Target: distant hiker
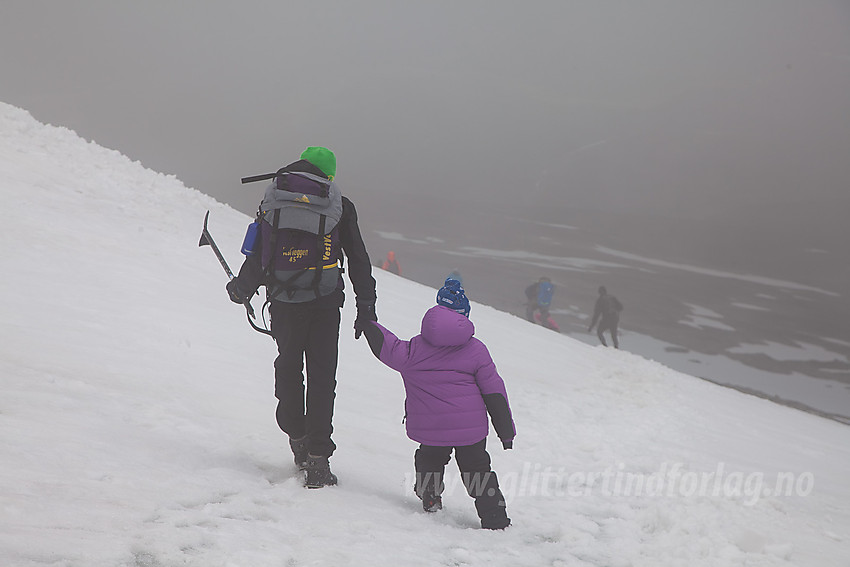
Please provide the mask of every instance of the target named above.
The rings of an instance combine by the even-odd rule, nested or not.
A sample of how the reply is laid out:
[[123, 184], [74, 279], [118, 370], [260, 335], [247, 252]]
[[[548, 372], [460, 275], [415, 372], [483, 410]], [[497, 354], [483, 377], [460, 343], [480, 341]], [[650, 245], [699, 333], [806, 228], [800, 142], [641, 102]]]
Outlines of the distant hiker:
[[[280, 169], [267, 189], [259, 208], [260, 234], [236, 277], [226, 285], [232, 302], [239, 303], [253, 296], [259, 286], [265, 285], [271, 320], [271, 331], [279, 352], [274, 364], [275, 372], [276, 419], [280, 429], [288, 435], [296, 464], [305, 474], [305, 485], [314, 488], [336, 484], [338, 479], [330, 470], [329, 459], [336, 447], [331, 438], [335, 394], [340, 312], [345, 299], [340, 264], [343, 252], [348, 259], [347, 273], [356, 294], [357, 314], [355, 325], [362, 327], [365, 320], [375, 320], [376, 285], [371, 273], [371, 263], [359, 229], [356, 210], [352, 202], [341, 194], [335, 182], [336, 157], [327, 147], [308, 147], [298, 160]], [[306, 358], [306, 399], [303, 370]], [[355, 331], [355, 339], [362, 333]]]
[[551, 317], [549, 310], [555, 289], [554, 285], [548, 277], [542, 277], [537, 281], [526, 288], [525, 293], [527, 298], [526, 309], [526, 316], [529, 321], [538, 323], [548, 328], [559, 331], [559, 327]]
[[400, 265], [397, 259], [394, 251], [389, 251], [386, 258], [383, 263], [382, 268], [384, 270], [389, 271], [397, 275], [401, 276], [401, 270]]
[[608, 294], [605, 286], [599, 286], [598, 290], [599, 296], [596, 301], [590, 327], [587, 329], [590, 333], [598, 321], [597, 335], [599, 339], [604, 346], [608, 346], [603, 335], [605, 331], [609, 330], [614, 348], [619, 348], [618, 333], [619, 314], [623, 310], [623, 306], [615, 296]]
[[426, 512], [435, 512], [442, 508], [443, 476], [453, 450], [467, 492], [472, 497], [483, 529], [503, 529], [510, 525], [503, 496], [486, 447], [488, 431], [488, 412], [505, 450], [512, 448], [515, 430], [504, 384], [484, 343], [473, 337], [475, 327], [468, 318], [470, 305], [458, 280], [448, 279], [437, 295], [437, 305], [426, 312], [421, 323], [421, 333], [405, 342], [376, 322], [367, 322], [361, 327], [375, 356], [386, 365], [401, 373], [406, 391], [405, 420], [408, 437], [420, 444], [414, 459], [416, 477], [414, 489]]

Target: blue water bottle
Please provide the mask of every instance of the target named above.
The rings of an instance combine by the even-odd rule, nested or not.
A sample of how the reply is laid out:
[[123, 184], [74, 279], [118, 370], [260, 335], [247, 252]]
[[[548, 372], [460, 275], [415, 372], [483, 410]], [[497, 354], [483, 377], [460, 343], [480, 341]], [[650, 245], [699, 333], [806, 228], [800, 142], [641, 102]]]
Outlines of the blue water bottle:
[[253, 223], [249, 224], [242, 245], [241, 251], [244, 255], [249, 256], [253, 254], [257, 236], [260, 230], [260, 226], [259, 221], [254, 221]]

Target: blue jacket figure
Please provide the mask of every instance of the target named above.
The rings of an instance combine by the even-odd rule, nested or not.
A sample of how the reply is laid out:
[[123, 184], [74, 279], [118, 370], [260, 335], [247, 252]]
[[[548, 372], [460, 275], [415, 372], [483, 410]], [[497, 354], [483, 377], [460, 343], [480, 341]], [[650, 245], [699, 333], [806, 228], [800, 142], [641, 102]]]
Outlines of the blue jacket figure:
[[526, 304], [526, 317], [530, 321], [559, 332], [560, 330], [556, 322], [552, 319], [549, 311], [555, 288], [548, 277], [541, 277], [538, 281], [527, 287], [525, 291], [528, 300]]

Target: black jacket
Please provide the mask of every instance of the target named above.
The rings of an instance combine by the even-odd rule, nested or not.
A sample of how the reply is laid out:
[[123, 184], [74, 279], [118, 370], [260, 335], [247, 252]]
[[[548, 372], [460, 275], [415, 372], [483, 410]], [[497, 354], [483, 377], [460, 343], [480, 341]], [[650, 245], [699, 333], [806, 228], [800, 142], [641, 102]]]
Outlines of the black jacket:
[[594, 311], [591, 323], [591, 328], [601, 319], [601, 323], [604, 325], [619, 321], [619, 314], [622, 310], [623, 306], [615, 296], [608, 294], [603, 294], [598, 297], [594, 307]]

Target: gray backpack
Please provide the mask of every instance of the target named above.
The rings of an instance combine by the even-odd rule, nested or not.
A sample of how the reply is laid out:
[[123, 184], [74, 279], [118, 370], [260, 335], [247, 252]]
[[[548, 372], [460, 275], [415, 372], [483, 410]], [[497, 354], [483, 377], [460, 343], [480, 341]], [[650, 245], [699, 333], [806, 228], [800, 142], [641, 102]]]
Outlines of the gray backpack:
[[342, 216], [342, 196], [336, 184], [324, 177], [303, 172], [281, 170], [272, 175], [275, 179], [267, 188], [258, 213], [263, 244], [262, 264], [265, 269], [265, 280], [268, 299], [292, 303], [306, 302], [331, 293], [338, 287], [341, 271], [339, 264], [341, 249], [338, 224]]

